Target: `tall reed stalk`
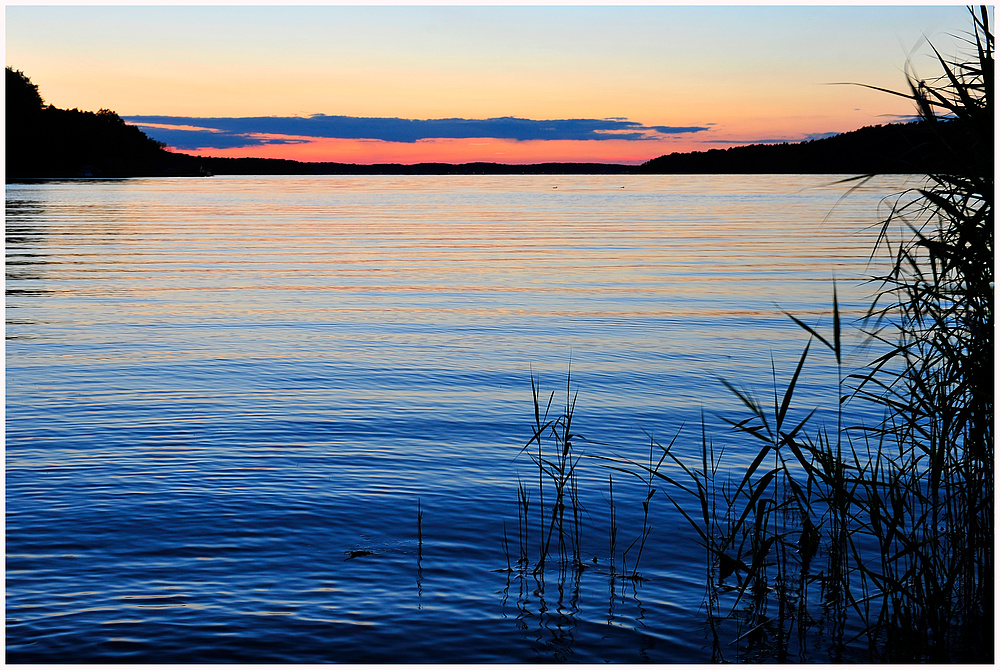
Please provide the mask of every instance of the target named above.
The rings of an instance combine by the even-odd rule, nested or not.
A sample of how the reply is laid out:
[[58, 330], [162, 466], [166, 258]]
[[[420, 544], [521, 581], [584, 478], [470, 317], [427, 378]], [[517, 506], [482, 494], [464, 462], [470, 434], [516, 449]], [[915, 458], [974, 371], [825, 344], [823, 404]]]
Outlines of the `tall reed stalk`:
[[[882, 225], [874, 249], [888, 252], [889, 270], [875, 279], [881, 285], [867, 314], [865, 332], [887, 350], [866, 369], [843, 377], [839, 309], [834, 292], [832, 336], [826, 337], [794, 316], [795, 322], [834, 353], [838, 372], [837, 429], [809, 428], [812, 412], [794, 426], [786, 423], [796, 384], [811, 345], [807, 345], [779, 401], [776, 383], [773, 410], [767, 411], [750, 393], [726, 384], [749, 412], [748, 418], [730, 421], [735, 430], [759, 440], [761, 448], [726, 503], [737, 518], [720, 536], [712, 534], [717, 520], [706, 512], [710, 496], [706, 475], [683, 467], [695, 488], [679, 486], [694, 497], [703, 513], [700, 521], [685, 513], [707, 547], [723, 581], [731, 574], [737, 583], [733, 611], [750, 596], [738, 625], [737, 653], [751, 652], [763, 633], [768, 639], [768, 652], [783, 661], [790, 638], [783, 627], [787, 605], [798, 606], [801, 632], [808, 580], [819, 584], [833, 660], [840, 660], [848, 617], [867, 642], [869, 660], [910, 661], [992, 661], [994, 505], [993, 450], [993, 132], [992, 99], [994, 43], [986, 7], [973, 12], [972, 58], [954, 61], [935, 54], [944, 74], [932, 83], [909, 76], [909, 93], [895, 93], [914, 100], [946, 170], [927, 176], [925, 184], [900, 196]], [[844, 426], [842, 408], [847, 401], [878, 407], [884, 418], [877, 426]], [[819, 547], [825, 568], [817, 574], [809, 568]], [[766, 599], [777, 600], [777, 620], [768, 612]], [[798, 588], [792, 581], [798, 565]]]
[[[534, 569], [536, 573], [544, 571], [547, 559], [554, 553], [558, 557], [560, 568], [564, 568], [569, 561], [578, 571], [584, 568], [581, 556], [582, 526], [581, 507], [576, 469], [581, 457], [573, 450], [573, 440], [582, 437], [573, 433], [573, 420], [577, 396], [571, 386], [571, 372], [567, 372], [565, 410], [551, 419], [550, 413], [554, 392], [550, 394], [543, 411], [540, 399], [540, 388], [533, 374], [531, 379], [534, 408], [534, 431], [531, 438], [520, 451], [528, 454], [538, 471], [540, 522], [539, 557]], [[524, 535], [521, 545], [528, 546], [527, 489], [519, 491], [519, 505], [524, 511]], [[546, 481], [551, 485], [551, 508], [546, 511]], [[554, 447], [553, 453], [547, 454], [544, 449], [547, 440], [551, 440]]]
[[[887, 419], [875, 431], [877, 439], [890, 442], [901, 455], [882, 473], [911, 484], [908, 497], [897, 504], [910, 504], [920, 515], [909, 517], [908, 538], [891, 538], [899, 553], [890, 555], [900, 567], [891, 571], [892, 583], [882, 581], [885, 575], [866, 574], [877, 587], [905, 586], [885, 606], [885, 617], [932, 633], [890, 639], [903, 656], [918, 652], [931, 659], [966, 658], [965, 650], [992, 648], [994, 507], [993, 446], [993, 225], [994, 125], [992, 98], [994, 79], [994, 39], [986, 6], [973, 11], [972, 56], [961, 60], [947, 59], [934, 50], [943, 75], [930, 83], [910, 74], [908, 93], [894, 93], [914, 101], [949, 169], [928, 175], [924, 185], [899, 199], [879, 232], [879, 245], [890, 256], [890, 271], [877, 278], [882, 286], [868, 313], [870, 335], [890, 348], [867, 372], [852, 376], [856, 395], [881, 405]], [[870, 515], [871, 525], [883, 521]], [[877, 493], [873, 483], [866, 493]]]
[[[861, 370], [845, 375], [840, 308], [834, 283], [830, 331], [789, 316], [809, 337], [790, 377], [782, 383], [772, 362], [773, 400], [763, 404], [751, 391], [722, 380], [746, 412], [742, 418], [727, 420], [735, 433], [748, 437], [757, 447], [742, 475], [724, 465], [725, 447], [717, 448], [702, 423], [700, 458], [681, 458], [672, 449], [651, 439], [646, 463], [593, 455], [611, 469], [640, 478], [645, 487], [641, 533], [622, 554], [622, 576], [638, 579], [638, 564], [652, 527], [649, 507], [657, 486], [693, 529], [706, 554], [706, 605], [714, 661], [734, 652], [736, 660], [816, 660], [815, 647], [822, 643], [828, 661], [989, 662], [993, 660], [994, 519], [993, 424], [993, 39], [987, 7], [972, 11], [971, 56], [951, 61], [934, 51], [943, 74], [931, 82], [908, 73], [909, 92], [887, 92], [913, 100], [934, 144], [922, 151], [936, 154], [943, 169], [897, 199], [879, 229], [871, 259], [885, 252], [888, 270], [874, 278], [879, 287], [862, 325], [862, 334], [886, 352]], [[532, 375], [535, 423], [533, 436], [523, 448], [538, 468], [540, 523], [538, 571], [543, 570], [555, 536], [561, 569], [571, 562], [582, 571], [580, 504], [572, 419], [576, 401], [567, 376], [565, 412], [550, 419], [553, 393], [544, 406]], [[836, 425], [816, 424], [817, 410], [798, 409], [795, 391], [813, 348], [829, 349], [836, 364]], [[614, 482], [609, 475], [611, 578], [614, 585], [618, 527]], [[845, 425], [845, 408], [861, 405], [883, 418], [875, 425]], [[519, 532], [524, 534], [521, 553], [527, 565], [528, 493], [519, 487]], [[637, 546], [630, 574], [625, 558]], [[543, 442], [554, 441], [554, 454], [545, 454]]]

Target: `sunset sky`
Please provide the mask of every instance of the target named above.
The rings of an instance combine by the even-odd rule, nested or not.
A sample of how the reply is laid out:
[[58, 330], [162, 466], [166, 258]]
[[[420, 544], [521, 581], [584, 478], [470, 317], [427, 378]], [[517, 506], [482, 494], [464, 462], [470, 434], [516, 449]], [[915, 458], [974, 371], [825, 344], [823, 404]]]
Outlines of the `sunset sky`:
[[112, 109], [152, 137], [186, 153], [220, 156], [254, 156], [357, 163], [592, 161], [638, 163], [663, 154], [762, 142], [802, 140], [908, 118], [913, 109], [907, 101], [861, 87], [831, 84], [850, 81], [903, 90], [907, 59], [921, 77], [935, 74], [928, 38], [946, 56], [955, 55], [972, 24], [965, 6], [723, 6], [617, 5], [491, 6], [24, 6], [6, 6], [6, 64], [29, 75], [49, 105], [87, 110]]

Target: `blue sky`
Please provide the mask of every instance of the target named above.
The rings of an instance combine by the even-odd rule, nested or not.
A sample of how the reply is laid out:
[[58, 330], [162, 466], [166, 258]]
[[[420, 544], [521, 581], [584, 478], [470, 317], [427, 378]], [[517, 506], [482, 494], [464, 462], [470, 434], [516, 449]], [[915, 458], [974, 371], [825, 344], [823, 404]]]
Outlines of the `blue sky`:
[[957, 36], [971, 27], [966, 8], [958, 5], [822, 6], [529, 6], [48, 6], [6, 6], [6, 61], [37, 83], [46, 101], [59, 107], [110, 108], [129, 119], [145, 118], [147, 133], [180, 149], [199, 145], [225, 155], [249, 155], [362, 162], [436, 160], [592, 160], [638, 162], [663, 153], [768, 140], [798, 140], [900, 119], [913, 113], [907, 102], [844, 81], [902, 90], [908, 65], [922, 75], [934, 72], [927, 39], [949, 56], [959, 51]]

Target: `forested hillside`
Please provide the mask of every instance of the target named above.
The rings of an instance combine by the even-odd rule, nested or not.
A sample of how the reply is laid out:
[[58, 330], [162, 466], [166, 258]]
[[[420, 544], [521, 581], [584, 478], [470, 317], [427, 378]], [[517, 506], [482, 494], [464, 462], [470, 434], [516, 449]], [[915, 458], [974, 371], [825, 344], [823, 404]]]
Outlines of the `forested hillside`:
[[[851, 174], [951, 172], [955, 168], [953, 156], [941, 150], [955, 132], [948, 122], [939, 122], [934, 130], [923, 123], [915, 123], [872, 126], [822, 139], [798, 143], [758, 144], [690, 153], [674, 153], [656, 158], [640, 166], [640, 173], [818, 173]], [[945, 141], [931, 135], [935, 132], [944, 136]]]
[[62, 177], [111, 177], [198, 174], [197, 158], [166, 152], [161, 143], [152, 140], [136, 127], [127, 124], [113, 111], [106, 109], [95, 112], [59, 108], [45, 104], [35, 84], [21, 72], [7, 66], [5, 75], [6, 107], [6, 178]]

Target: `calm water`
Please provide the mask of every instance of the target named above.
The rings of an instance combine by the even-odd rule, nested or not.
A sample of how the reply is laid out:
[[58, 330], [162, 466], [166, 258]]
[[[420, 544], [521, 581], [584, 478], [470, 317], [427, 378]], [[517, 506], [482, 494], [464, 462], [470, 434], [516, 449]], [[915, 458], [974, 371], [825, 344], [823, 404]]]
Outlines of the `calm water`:
[[[689, 529], [662, 494], [651, 499], [653, 530], [640, 561], [641, 582], [611, 579], [606, 468], [589, 458], [579, 465], [586, 570], [579, 574], [506, 572], [503, 524], [516, 545], [518, 477], [537, 486], [537, 471], [519, 451], [532, 435], [531, 371], [563, 404], [568, 367], [579, 396], [574, 422], [585, 454], [647, 458], [650, 434], [665, 443], [680, 430], [675, 452], [696, 454], [702, 412], [716, 443], [730, 445], [734, 466], [747, 456], [716, 415], [740, 412], [719, 376], [756, 389], [767, 398], [773, 366], [787, 379], [807, 339], [782, 309], [829, 333], [833, 276], [847, 320], [860, 314], [871, 287], [862, 286], [880, 200], [905, 185], [902, 177], [877, 179], [847, 197], [837, 176], [669, 176], [382, 177], [127, 179], [6, 186], [6, 654], [9, 662], [371, 662], [702, 661], [708, 659], [702, 556]], [[615, 472], [619, 552], [641, 532], [639, 480]], [[805, 409], [835, 397], [833, 358], [816, 347], [801, 394]]]

